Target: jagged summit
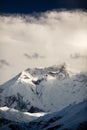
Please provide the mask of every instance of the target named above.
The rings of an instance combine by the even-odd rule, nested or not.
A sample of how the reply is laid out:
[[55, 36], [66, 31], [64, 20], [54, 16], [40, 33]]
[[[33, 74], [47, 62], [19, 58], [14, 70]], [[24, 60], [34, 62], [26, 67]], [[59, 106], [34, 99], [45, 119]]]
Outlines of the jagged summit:
[[[41, 78], [45, 79], [50, 76], [51, 78], [54, 77], [59, 77], [57, 76], [61, 77], [65, 76], [68, 77], [73, 75], [74, 74], [74, 70], [73, 72], [72, 70], [68, 64], [64, 63], [60, 65], [54, 65], [49, 67], [39, 68], [29, 68], [21, 72], [13, 78], [8, 81], [5, 83], [4, 84], [4, 88], [6, 83], [6, 86], [10, 86], [12, 84], [16, 82], [21, 82], [19, 81], [23, 82], [22, 81], [26, 82], [30, 82], [28, 81], [35, 79], [33, 80], [41, 79]], [[1, 86], [3, 86], [2, 84]]]
[[63, 63], [59, 65], [54, 65], [49, 67], [39, 68], [32, 68], [34, 69], [29, 68], [24, 71], [29, 72], [32, 74], [34, 74], [37, 73], [35, 74], [42, 73], [40, 74], [49, 73], [51, 71], [59, 72], [58, 71], [60, 72], [69, 71], [70, 69], [69, 65], [67, 63]]
[[35, 77], [36, 76], [40, 77], [41, 79], [41, 76], [45, 78], [47, 78], [45, 77], [49, 75], [52, 76], [61, 76], [62, 77], [63, 76], [68, 77], [72, 75], [73, 74], [75, 73], [70, 69], [70, 68], [68, 64], [64, 63], [60, 65], [54, 65], [49, 67], [41, 68], [35, 68], [31, 69], [29, 68], [25, 70], [26, 74], [26, 75], [25, 78], [28, 79], [29, 77], [27, 74], [28, 73], [29, 74], [30, 72], [30, 75]]
[[[58, 76], [59, 75], [60, 76], [61, 74], [61, 77], [64, 75], [68, 77], [73, 75], [75, 73], [70, 67], [67, 63], [63, 63], [59, 65], [54, 65], [49, 67], [39, 68], [29, 68], [21, 72], [13, 78], [8, 81], [5, 83], [4, 82], [4, 87], [6, 83], [6, 86], [12, 85], [10, 84], [13, 83], [14, 81], [14, 83], [18, 81], [22, 81], [22, 80], [26, 82], [29, 81], [29, 80], [35, 78], [33, 79], [37, 79], [37, 77], [41, 79], [41, 77], [45, 78], [50, 75], [51, 76]], [[1, 86], [3, 86], [2, 84]]]

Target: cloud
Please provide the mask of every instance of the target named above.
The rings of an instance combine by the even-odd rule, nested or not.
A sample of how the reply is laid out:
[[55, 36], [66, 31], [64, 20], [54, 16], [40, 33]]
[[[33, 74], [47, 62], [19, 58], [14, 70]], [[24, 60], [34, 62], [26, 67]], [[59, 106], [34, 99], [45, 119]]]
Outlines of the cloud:
[[24, 56], [29, 59], [42, 59], [46, 57], [39, 54], [36, 52], [34, 53], [31, 55], [30, 55], [26, 53], [24, 53]]
[[[0, 59], [8, 59], [13, 67], [8, 69], [7, 71], [2, 68], [3, 70], [3, 79], [5, 79], [6, 75], [8, 78], [8, 72], [12, 77], [12, 74], [16, 74], [21, 71], [29, 67], [39, 67], [50, 66], [56, 64], [60, 64], [63, 62], [67, 62], [73, 67], [80, 70], [85, 68], [83, 66], [87, 66], [86, 62], [86, 58], [84, 58], [84, 62], [82, 62], [82, 58], [79, 58], [79, 63], [75, 60], [70, 59], [70, 54], [74, 54], [74, 53], [78, 52], [82, 55], [87, 55], [87, 12], [79, 11], [61, 11], [59, 12], [55, 10], [54, 11], [50, 11], [36, 15], [37, 16], [31, 15], [19, 15], [21, 14], [15, 15], [0, 16], [0, 37], [1, 35], [0, 42]], [[27, 58], [30, 59], [39, 59], [37, 63], [36, 60], [27, 60]], [[40, 58], [45, 56], [42, 61], [42, 58]], [[23, 53], [24, 54], [26, 55], [24, 57]]]
[[24, 53], [24, 56], [29, 59], [32, 59], [32, 56], [26, 53]]
[[8, 63], [9, 62], [4, 59], [0, 59], [0, 68], [4, 67], [5, 66], [10, 66], [10, 64]]
[[75, 59], [81, 59], [79, 58], [86, 59], [87, 61], [87, 55], [78, 53], [73, 53], [75, 54], [71, 54], [70, 57], [70, 58]]

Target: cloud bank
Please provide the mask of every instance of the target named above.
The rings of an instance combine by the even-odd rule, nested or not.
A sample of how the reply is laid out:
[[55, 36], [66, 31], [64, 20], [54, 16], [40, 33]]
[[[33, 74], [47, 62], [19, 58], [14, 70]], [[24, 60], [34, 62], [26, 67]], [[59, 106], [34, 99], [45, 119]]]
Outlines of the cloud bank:
[[[9, 63], [10, 62], [13, 67], [13, 70], [12, 67], [8, 70], [1, 70], [2, 76], [1, 80], [5, 80], [8, 78], [29, 67], [42, 67], [51, 65], [55, 64], [59, 64], [63, 62], [67, 62], [72, 66], [76, 67], [76, 69], [82, 69], [86, 68], [87, 62], [86, 57], [85, 59], [81, 58], [78, 63], [73, 61], [71, 57], [70, 59], [70, 54], [76, 53], [78, 49], [78, 53], [79, 51], [81, 55], [86, 55], [87, 49], [87, 13], [82, 11], [72, 11], [74, 12], [63, 11], [59, 12], [55, 11], [50, 11], [52, 12], [47, 12], [39, 14], [35, 16], [23, 15], [16, 15], [0, 16], [0, 37], [1, 35], [0, 44], [0, 59], [7, 59]], [[25, 52], [29, 56], [34, 58], [35, 60], [29, 61], [31, 60], [27, 60], [26, 56], [24, 57]], [[36, 56], [36, 57], [45, 56], [44, 60], [43, 58], [38, 58], [38, 62], [37, 62], [37, 58], [34, 57]], [[34, 56], [33, 53], [36, 52], [37, 56], [36, 55]], [[7, 75], [4, 77], [5, 73]]]

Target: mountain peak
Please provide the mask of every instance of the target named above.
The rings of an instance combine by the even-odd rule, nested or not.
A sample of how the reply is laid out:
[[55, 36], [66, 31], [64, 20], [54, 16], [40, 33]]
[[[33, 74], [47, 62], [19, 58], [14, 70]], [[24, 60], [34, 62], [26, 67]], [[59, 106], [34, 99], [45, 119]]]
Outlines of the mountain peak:
[[[77, 103], [87, 98], [86, 94], [82, 95], [86, 90], [87, 82], [86, 83], [87, 75], [86, 77], [84, 73], [83, 76], [80, 72], [79, 74], [73, 72], [71, 68], [65, 63], [64, 63], [60, 65], [56, 65], [48, 67], [42, 68], [38, 68], [28, 69], [22, 72], [14, 78], [1, 86], [0, 87], [1, 95], [0, 93], [1, 107], [5, 106], [9, 107], [23, 111], [42, 111], [51, 112], [59, 110], [69, 105], [70, 104]], [[60, 100], [55, 100], [58, 99]]]

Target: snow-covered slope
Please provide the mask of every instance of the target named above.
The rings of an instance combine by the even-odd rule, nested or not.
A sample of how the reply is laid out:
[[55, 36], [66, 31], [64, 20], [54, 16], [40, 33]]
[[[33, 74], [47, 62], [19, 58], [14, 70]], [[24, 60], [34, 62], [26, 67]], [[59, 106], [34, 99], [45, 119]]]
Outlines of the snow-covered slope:
[[42, 117], [40, 117], [40, 118], [28, 123], [22, 123], [12, 122], [9, 120], [3, 119], [3, 124], [1, 119], [0, 118], [1, 124], [0, 130], [18, 130], [16, 129], [21, 130], [87, 130], [87, 101], [84, 101], [78, 104], [75, 104], [71, 106], [69, 106], [58, 112], [46, 115]]
[[17, 122], [28, 122], [33, 120], [41, 116], [45, 115], [45, 113], [33, 113], [25, 112], [21, 112], [12, 108], [5, 107], [1, 107], [0, 110], [0, 119], [5, 118], [5, 119]]
[[43, 111], [48, 112], [54, 112], [60, 110], [65, 107], [69, 105], [77, 103], [87, 99], [87, 93], [86, 95], [87, 89], [87, 73], [77, 73], [75, 72], [71, 69], [65, 64], [61, 64], [63, 65], [49, 67], [45, 68], [42, 68], [28, 69], [24, 71], [11, 80], [0, 86], [0, 105], [1, 107], [5, 106], [16, 109], [21, 111], [34, 112], [39, 112]]
[[80, 103], [75, 105], [69, 106], [65, 108], [59, 112], [53, 113], [40, 118], [34, 121], [30, 122], [29, 126], [27, 127], [31, 129], [28, 130], [58, 130], [56, 129], [61, 130], [76, 130], [76, 129], [81, 127], [81, 124], [85, 125], [84, 126], [83, 128], [85, 129], [77, 129], [80, 130], [87, 130], [87, 101], [84, 101]]

